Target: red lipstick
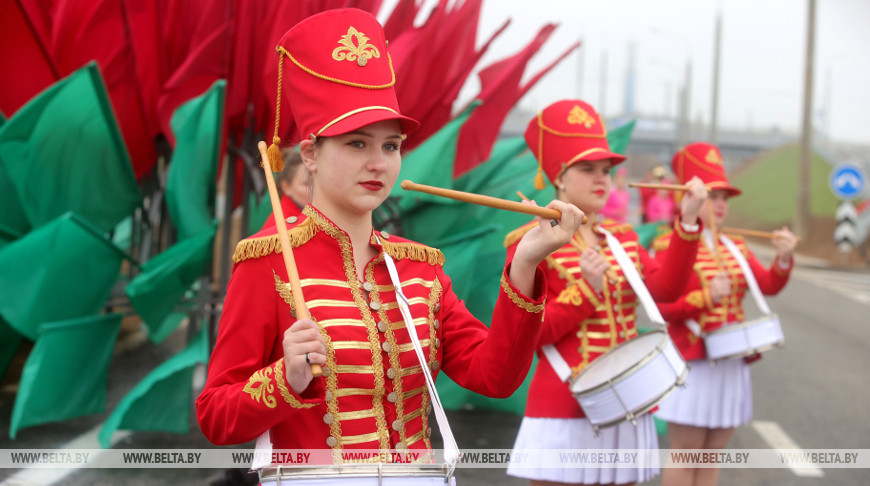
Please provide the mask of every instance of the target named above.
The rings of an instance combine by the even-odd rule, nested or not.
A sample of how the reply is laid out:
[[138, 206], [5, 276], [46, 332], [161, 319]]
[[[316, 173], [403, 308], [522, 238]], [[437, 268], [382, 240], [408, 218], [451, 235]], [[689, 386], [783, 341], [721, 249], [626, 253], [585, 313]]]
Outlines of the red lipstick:
[[360, 183], [360, 185], [367, 189], [371, 191], [377, 191], [381, 190], [384, 186], [383, 182], [378, 181], [374, 180], [365, 181]]

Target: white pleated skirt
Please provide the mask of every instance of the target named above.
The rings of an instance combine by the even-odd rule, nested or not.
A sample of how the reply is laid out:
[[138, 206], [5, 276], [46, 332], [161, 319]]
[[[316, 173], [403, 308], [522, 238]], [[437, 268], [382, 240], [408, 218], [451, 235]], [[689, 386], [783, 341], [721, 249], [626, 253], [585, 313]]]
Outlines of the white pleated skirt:
[[733, 428], [748, 423], [752, 417], [752, 390], [749, 366], [742, 358], [720, 361], [712, 368], [708, 360], [693, 360], [689, 362], [690, 370], [684, 387], [679, 387], [660, 403], [656, 416], [660, 419], [668, 422], [705, 428]]
[[[522, 421], [514, 447], [514, 451], [531, 450], [575, 450], [579, 449], [602, 450], [631, 449], [658, 450], [658, 438], [653, 417], [649, 414], [645, 414], [637, 419], [637, 425], [627, 422], [601, 429], [596, 437], [588, 419], [540, 418], [524, 417]], [[605, 468], [592, 464], [587, 467], [576, 466], [560, 468], [545, 465], [541, 462], [528, 461], [520, 466], [513, 463], [507, 468], [507, 474], [516, 477], [573, 484], [617, 484], [648, 481], [660, 473], [656, 455], [656, 459], [636, 467]]]

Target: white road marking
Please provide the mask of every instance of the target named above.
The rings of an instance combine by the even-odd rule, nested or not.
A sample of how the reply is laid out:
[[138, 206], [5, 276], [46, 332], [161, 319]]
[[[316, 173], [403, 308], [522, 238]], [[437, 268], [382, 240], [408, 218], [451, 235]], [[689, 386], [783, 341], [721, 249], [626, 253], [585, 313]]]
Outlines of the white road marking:
[[[2, 482], [0, 486], [46, 486], [57, 484], [71, 474], [77, 472], [78, 468], [72, 467], [61, 469], [37, 468], [28, 468], [20, 470]], [[90, 455], [87, 461], [94, 462], [108, 449], [103, 449], [98, 440], [98, 435], [104, 424], [102, 423], [65, 444], [57, 449], [89, 449]], [[114, 433], [111, 440], [111, 446], [129, 436], [133, 431], [122, 430]]]
[[803, 268], [796, 268], [793, 272], [796, 277], [823, 287], [850, 298], [862, 304], [870, 304], [870, 275], [836, 271], [822, 270]]
[[[785, 432], [776, 422], [768, 421], [751, 421], [752, 426], [756, 431], [769, 446], [770, 448], [780, 450], [797, 450], [802, 449]], [[800, 467], [789, 465], [795, 475], [806, 477], [824, 477], [824, 472], [820, 468], [812, 466], [808, 467]]]
[[[26, 468], [20, 470], [0, 483], [0, 486], [47, 486], [59, 483], [69, 475], [77, 472], [78, 468], [71, 467], [62, 469], [38, 468]], [[101, 451], [105, 450], [99, 442], [98, 435], [104, 424], [102, 423], [58, 448], [59, 449], [84, 449], [97, 450], [88, 457], [89, 462], [93, 462], [103, 455]], [[112, 354], [116, 356], [134, 350], [148, 342], [147, 332], [141, 328], [127, 335], [116, 343]], [[111, 436], [110, 447], [132, 434], [131, 430], [118, 430]], [[186, 318], [178, 327], [186, 327], [187, 323]]]

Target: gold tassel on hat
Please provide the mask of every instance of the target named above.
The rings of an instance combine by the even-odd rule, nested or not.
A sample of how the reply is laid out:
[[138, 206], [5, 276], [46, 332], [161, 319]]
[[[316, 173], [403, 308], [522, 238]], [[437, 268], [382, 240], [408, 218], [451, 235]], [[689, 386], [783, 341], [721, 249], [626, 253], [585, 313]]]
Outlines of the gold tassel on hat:
[[283, 60], [283, 49], [278, 49], [279, 56], [278, 71], [277, 99], [276, 104], [276, 118], [272, 143], [267, 150], [267, 154], [269, 161], [271, 172], [281, 172], [284, 168], [284, 163], [280, 151], [281, 138], [278, 136], [279, 128], [281, 101], [282, 70]]
[[538, 135], [538, 150], [536, 156], [538, 164], [538, 168], [535, 180], [535, 188], [538, 190], [542, 190], [547, 186], [543, 176], [543, 170], [542, 166], [543, 162], [543, 158], [542, 154], [543, 150], [543, 133], [541, 117], [542, 117], [542, 112], [538, 112], [538, 128], [539, 126]]
[[538, 190], [543, 190], [546, 186], [545, 180], [544, 180], [541, 166], [539, 165], [536, 177], [535, 178], [535, 188]]

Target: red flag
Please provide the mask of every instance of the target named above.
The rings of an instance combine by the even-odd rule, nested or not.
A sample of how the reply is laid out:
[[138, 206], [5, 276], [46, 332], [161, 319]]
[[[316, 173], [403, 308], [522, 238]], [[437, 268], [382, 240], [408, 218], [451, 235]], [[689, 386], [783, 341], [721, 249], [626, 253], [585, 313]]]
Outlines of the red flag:
[[510, 22], [509, 18], [486, 42], [481, 49], [466, 61], [466, 65], [461, 67], [444, 88], [442, 92], [433, 102], [426, 112], [417, 119], [421, 124], [421, 128], [410, 136], [403, 144], [403, 149], [411, 150], [424, 141], [430, 136], [440, 130], [444, 125], [450, 121], [454, 102], [457, 98], [461, 89], [474, 67], [486, 52], [494, 40], [505, 31]]
[[136, 70], [136, 80], [144, 108], [144, 113], [149, 131], [153, 134], [159, 133], [160, 128], [157, 116], [157, 101], [161, 81], [160, 74], [161, 43], [159, 35], [161, 22], [158, 16], [159, 0], [121, 0], [120, 4], [123, 13], [124, 27], [131, 49], [130, 53]]
[[40, 22], [49, 22], [49, 37], [45, 42], [48, 52], [62, 76], [69, 74], [92, 60], [96, 61], [104, 77], [114, 110], [137, 176], [141, 176], [149, 170], [156, 160], [156, 150], [153, 139], [156, 134], [149, 126], [145, 105], [142, 98], [130, 40], [126, 31], [121, 5], [118, 0], [96, 0], [89, 2], [73, 0], [57, 0], [53, 3], [42, 3], [32, 0], [28, 3], [27, 12], [41, 11]]
[[0, 0], [0, 9], [3, 13], [0, 23], [0, 45], [5, 46], [0, 51], [0, 72], [5, 73], [0, 79], [0, 111], [10, 116], [35, 95], [58, 80], [60, 76], [53, 64], [40, 38], [21, 5], [15, 0]]
[[[438, 40], [439, 31], [446, 26], [444, 20], [447, 16], [448, 0], [439, 0], [438, 4], [432, 10], [424, 25], [396, 38], [388, 47], [396, 75], [396, 95], [403, 113], [413, 118], [422, 111], [419, 107], [423, 97], [437, 96], [438, 81], [430, 78], [436, 70], [444, 68], [435, 64], [434, 59], [440, 51]], [[435, 92], [430, 91], [434, 87]]]
[[505, 118], [512, 107], [541, 77], [579, 45], [572, 46], [552, 64], [539, 73], [525, 86], [519, 85], [528, 62], [553, 32], [555, 25], [549, 24], [542, 28], [534, 39], [524, 49], [514, 56], [495, 63], [480, 72], [481, 90], [477, 98], [484, 103], [477, 108], [463, 127], [458, 138], [454, 170], [454, 177], [458, 177], [488, 159], [492, 148]]
[[175, 142], [170, 125], [171, 117], [177, 107], [192, 98], [203, 93], [217, 80], [226, 78], [229, 65], [228, 61], [230, 37], [230, 22], [225, 22], [222, 26], [216, 29], [188, 54], [186, 59], [163, 85], [158, 102], [158, 114], [162, 131], [174, 147]]
[[422, 0], [399, 0], [384, 25], [385, 38], [388, 42], [392, 42], [402, 33], [412, 30], [414, 21], [418, 14], [422, 5]]
[[271, 5], [268, 1], [251, 2], [247, 0], [236, 0], [234, 8], [230, 62], [227, 86], [226, 117], [231, 132], [243, 132], [247, 126], [253, 122], [255, 131], [264, 131], [267, 127], [256, 125], [256, 117], [252, 121], [248, 111], [250, 102], [265, 106], [265, 95], [262, 82], [263, 68], [268, 52], [262, 33], [267, 18], [267, 13]]

